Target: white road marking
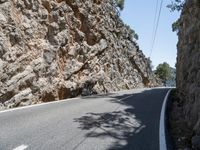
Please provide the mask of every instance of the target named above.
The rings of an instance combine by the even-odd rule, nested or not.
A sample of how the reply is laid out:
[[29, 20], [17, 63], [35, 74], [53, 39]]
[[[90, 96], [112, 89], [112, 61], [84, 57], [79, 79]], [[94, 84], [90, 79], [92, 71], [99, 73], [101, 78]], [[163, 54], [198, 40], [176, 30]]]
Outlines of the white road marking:
[[[44, 103], [37, 104], [26, 106], [15, 108], [8, 109], [0, 111], [0, 114], [3, 113], [9, 112], [17, 110], [25, 109], [34, 107], [46, 105], [58, 103], [63, 102], [74, 100], [82, 99], [82, 97], [74, 97], [76, 98], [72, 98], [61, 100], [55, 101]], [[117, 91], [115, 92], [111, 92], [114, 94], [121, 94], [122, 91]], [[133, 89], [136, 90], [143, 90], [141, 89]], [[123, 100], [129, 97], [126, 97], [121, 100]], [[145, 90], [147, 89], [142, 89]], [[133, 95], [129, 96], [130, 97]], [[100, 93], [99, 95], [101, 95]]]
[[5, 110], [0, 111], [0, 115], [2, 113], [9, 112], [17, 110], [25, 109], [34, 107], [46, 105], [58, 103], [72, 100], [81, 99], [81, 97], [75, 97], [77, 98], [72, 98], [61, 100], [49, 102], [45, 103], [35, 104], [27, 106], [20, 107], [16, 108], [13, 108]]
[[139, 127], [135, 132], [136, 134], [140, 132], [143, 128], [146, 128], [146, 125], [143, 125]]
[[20, 146], [19, 146], [13, 149], [14, 150], [24, 150], [29, 147], [26, 145], [22, 145]]
[[167, 104], [167, 101], [170, 93], [172, 89], [170, 89], [167, 93], [164, 99], [164, 100], [161, 111], [160, 120], [159, 135], [159, 144], [160, 150], [167, 150], [166, 142], [165, 127], [165, 120], [166, 120], [165, 116]]
[[[37, 104], [26, 106], [15, 108], [8, 109], [0, 111], [0, 114], [3, 113], [9, 112], [17, 110], [25, 109], [34, 107], [46, 105], [58, 103], [68, 101], [80, 99], [83, 97], [74, 97], [76, 98], [72, 98], [61, 100], [56, 101], [45, 103]], [[157, 87], [155, 88], [142, 88], [144, 89], [140, 88], [131, 90], [127, 90], [121, 91], [111, 92], [114, 94], [124, 94], [122, 93], [126, 94], [130, 94], [125, 92], [133, 92], [135, 93], [136, 91], [136, 93], [146, 90], [157, 89], [164, 88], [168, 88], [166, 87]], [[125, 99], [127, 98], [129, 97], [125, 97]], [[132, 96], [131, 94], [130, 98]]]

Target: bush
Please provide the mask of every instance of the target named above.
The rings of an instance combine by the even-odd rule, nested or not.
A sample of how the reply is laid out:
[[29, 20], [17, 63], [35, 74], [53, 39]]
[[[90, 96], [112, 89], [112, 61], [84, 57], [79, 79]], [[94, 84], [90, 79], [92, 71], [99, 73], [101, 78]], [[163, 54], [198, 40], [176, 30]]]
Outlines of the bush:
[[115, 0], [117, 7], [120, 7], [118, 8], [122, 11], [124, 8], [124, 0]]

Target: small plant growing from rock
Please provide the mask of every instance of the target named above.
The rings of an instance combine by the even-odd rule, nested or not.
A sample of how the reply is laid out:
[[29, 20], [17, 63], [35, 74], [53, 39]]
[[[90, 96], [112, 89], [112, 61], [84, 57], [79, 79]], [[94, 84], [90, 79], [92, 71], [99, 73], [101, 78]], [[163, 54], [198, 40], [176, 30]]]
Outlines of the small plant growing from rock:
[[116, 6], [120, 9], [121, 12], [124, 8], [124, 0], [115, 0], [115, 2]]

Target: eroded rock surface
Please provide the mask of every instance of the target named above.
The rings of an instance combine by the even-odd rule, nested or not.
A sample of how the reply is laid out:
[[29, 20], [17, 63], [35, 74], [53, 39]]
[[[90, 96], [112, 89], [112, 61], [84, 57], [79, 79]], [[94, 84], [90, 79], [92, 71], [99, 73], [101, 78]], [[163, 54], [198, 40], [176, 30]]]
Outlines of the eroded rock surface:
[[[185, 118], [193, 136], [197, 136], [200, 135], [200, 1], [198, 0], [186, 0], [186, 3], [182, 12], [182, 14], [180, 20], [180, 30], [178, 34], [179, 36], [178, 50], [177, 67], [177, 86], [179, 93], [179, 97], [183, 100], [184, 108], [184, 114]], [[200, 142], [199, 140], [199, 144], [200, 146]]]
[[86, 0], [82, 1], [76, 0], [0, 0], [0, 108], [8, 108], [42, 102], [57, 100], [72, 97], [79, 95], [87, 95], [140, 87], [149, 86], [154, 86], [156, 82], [152, 75], [149, 63], [137, 45], [132, 39], [130, 30], [126, 27], [117, 15], [116, 9], [113, 5], [111, 0]]

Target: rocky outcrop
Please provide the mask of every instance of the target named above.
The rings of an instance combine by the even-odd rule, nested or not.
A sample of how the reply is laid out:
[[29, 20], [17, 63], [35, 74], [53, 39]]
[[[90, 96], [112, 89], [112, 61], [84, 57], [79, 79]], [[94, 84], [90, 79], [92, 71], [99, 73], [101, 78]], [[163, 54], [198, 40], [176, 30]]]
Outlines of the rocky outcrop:
[[156, 83], [152, 74], [148, 61], [132, 38], [132, 32], [123, 23], [118, 16], [116, 9], [113, 5], [112, 0], [87, 0], [82, 1], [72, 0], [0, 0], [0, 105], [3, 108], [8, 108], [36, 103], [56, 100], [83, 95], [95, 94], [147, 86], [154, 86]]
[[184, 106], [184, 115], [187, 122], [188, 126], [191, 130], [191, 133], [195, 136], [200, 135], [200, 1], [198, 0], [187, 0], [185, 5], [184, 6], [180, 20], [179, 25], [180, 23], [180, 30], [178, 34], [179, 38], [178, 48], [177, 67], [177, 87], [179, 92], [179, 96], [183, 102], [182, 102]]

